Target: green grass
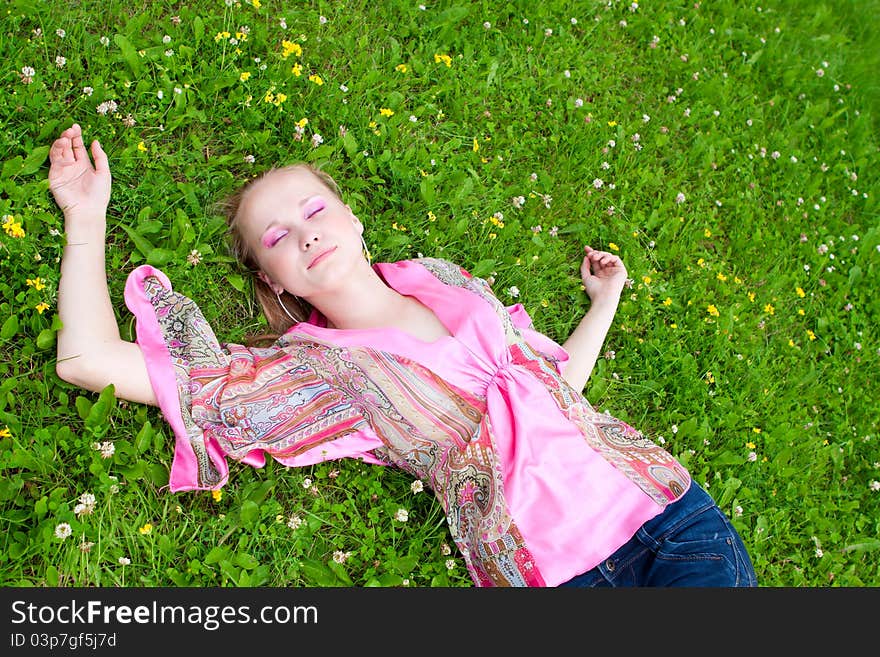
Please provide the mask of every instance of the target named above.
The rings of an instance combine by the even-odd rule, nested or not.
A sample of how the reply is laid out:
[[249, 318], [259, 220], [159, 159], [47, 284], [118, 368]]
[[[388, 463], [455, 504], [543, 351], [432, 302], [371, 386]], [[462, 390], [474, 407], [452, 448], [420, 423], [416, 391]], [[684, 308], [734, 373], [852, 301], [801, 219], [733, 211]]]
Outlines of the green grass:
[[[166, 11], [160, 3], [9, 3], [0, 32], [2, 61], [0, 215], [11, 216], [26, 234], [15, 238], [11, 222], [0, 234], [0, 581], [7, 586], [472, 585], [447, 531], [441, 510], [428, 492], [413, 493], [403, 472], [345, 461], [292, 470], [271, 463], [261, 470], [235, 464], [222, 496], [166, 491], [173, 437], [159, 411], [76, 389], [55, 376], [56, 297], [64, 220], [48, 193], [46, 154], [52, 139], [75, 120], [108, 151], [114, 180], [108, 223], [108, 280], [123, 335], [132, 338], [133, 321], [121, 298], [126, 275], [138, 264], [155, 264], [200, 305], [222, 340], [237, 341], [264, 326], [246, 284], [224, 250], [223, 225], [212, 205], [254, 173], [277, 164], [303, 160], [319, 163], [341, 182], [346, 200], [363, 220], [374, 262], [428, 255], [449, 258], [492, 280], [502, 302], [522, 301], [539, 329], [561, 343], [589, 306], [577, 273], [584, 243], [619, 251], [633, 279], [585, 392], [590, 401], [665, 443], [727, 511], [751, 551], [761, 586], [880, 586], [880, 406], [877, 399], [880, 242], [878, 223], [878, 0], [799, 2], [654, 2], [543, 2], [384, 2], [233, 3], [194, 1]], [[73, 509], [86, 492], [96, 497], [95, 513], [77, 516]], [[300, 44], [303, 55], [283, 58], [283, 39]], [[106, 460], [91, 445], [105, 440], [116, 446]], [[70, 538], [55, 538], [59, 523], [71, 524]], [[103, 116], [95, 108], [112, 99], [118, 108]], [[398, 508], [408, 509], [408, 522], [393, 520]], [[29, 85], [22, 80], [22, 67], [35, 69]], [[308, 118], [301, 141], [294, 126]], [[248, 38], [229, 43], [247, 25]]]

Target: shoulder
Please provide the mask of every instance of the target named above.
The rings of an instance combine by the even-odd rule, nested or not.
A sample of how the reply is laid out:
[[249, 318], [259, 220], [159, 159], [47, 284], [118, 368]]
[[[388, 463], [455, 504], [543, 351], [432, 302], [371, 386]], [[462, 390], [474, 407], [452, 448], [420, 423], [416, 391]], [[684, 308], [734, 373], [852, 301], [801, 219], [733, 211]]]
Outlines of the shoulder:
[[410, 262], [418, 263], [438, 278], [444, 282], [452, 284], [463, 285], [474, 278], [468, 270], [461, 266], [447, 259], [432, 257], [424, 257], [415, 259]]

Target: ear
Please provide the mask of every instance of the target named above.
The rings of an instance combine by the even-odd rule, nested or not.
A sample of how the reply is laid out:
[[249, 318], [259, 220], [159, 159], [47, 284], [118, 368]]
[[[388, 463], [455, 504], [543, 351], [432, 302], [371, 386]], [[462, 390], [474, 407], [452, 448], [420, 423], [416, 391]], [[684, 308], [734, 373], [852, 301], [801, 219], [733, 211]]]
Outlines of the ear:
[[263, 271], [259, 271], [257, 275], [259, 279], [272, 289], [272, 290], [276, 295], [280, 295], [284, 291], [282, 287], [275, 284], [272, 281]]

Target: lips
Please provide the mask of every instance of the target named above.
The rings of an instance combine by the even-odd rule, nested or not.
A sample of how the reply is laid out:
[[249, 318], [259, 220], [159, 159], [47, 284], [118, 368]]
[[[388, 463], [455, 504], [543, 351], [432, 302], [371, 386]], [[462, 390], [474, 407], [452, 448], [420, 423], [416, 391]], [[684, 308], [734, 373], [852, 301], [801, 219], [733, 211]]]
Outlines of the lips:
[[323, 260], [338, 248], [335, 246], [330, 248], [326, 249], [313, 258], [306, 269], [310, 269]]

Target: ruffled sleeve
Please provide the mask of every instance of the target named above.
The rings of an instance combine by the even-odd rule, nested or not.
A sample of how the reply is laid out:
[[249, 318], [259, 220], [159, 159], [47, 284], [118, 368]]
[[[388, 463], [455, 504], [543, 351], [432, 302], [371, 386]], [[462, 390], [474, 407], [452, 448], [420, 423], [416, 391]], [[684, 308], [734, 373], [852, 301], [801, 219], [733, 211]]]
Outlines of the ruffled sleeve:
[[533, 322], [522, 304], [517, 303], [506, 307], [513, 323], [519, 330], [529, 346], [553, 363], [558, 373], [563, 374], [564, 367], [569, 359], [569, 355], [563, 347], [544, 334], [534, 329]]
[[[373, 463], [383, 463], [369, 452], [381, 445], [357, 406], [308, 366], [307, 349], [299, 348], [296, 360], [282, 347], [251, 348], [229, 343], [220, 344], [197, 305], [184, 295], [174, 292], [167, 275], [151, 266], [142, 264], [129, 275], [125, 289], [125, 302], [136, 318], [136, 341], [144, 356], [153, 390], [163, 415], [175, 434], [175, 447], [169, 482], [172, 491], [222, 488], [228, 478], [227, 456], [257, 467], [265, 465], [265, 452], [286, 465], [305, 465], [333, 458], [358, 457]], [[314, 349], [316, 359], [321, 357], [320, 349]]]

